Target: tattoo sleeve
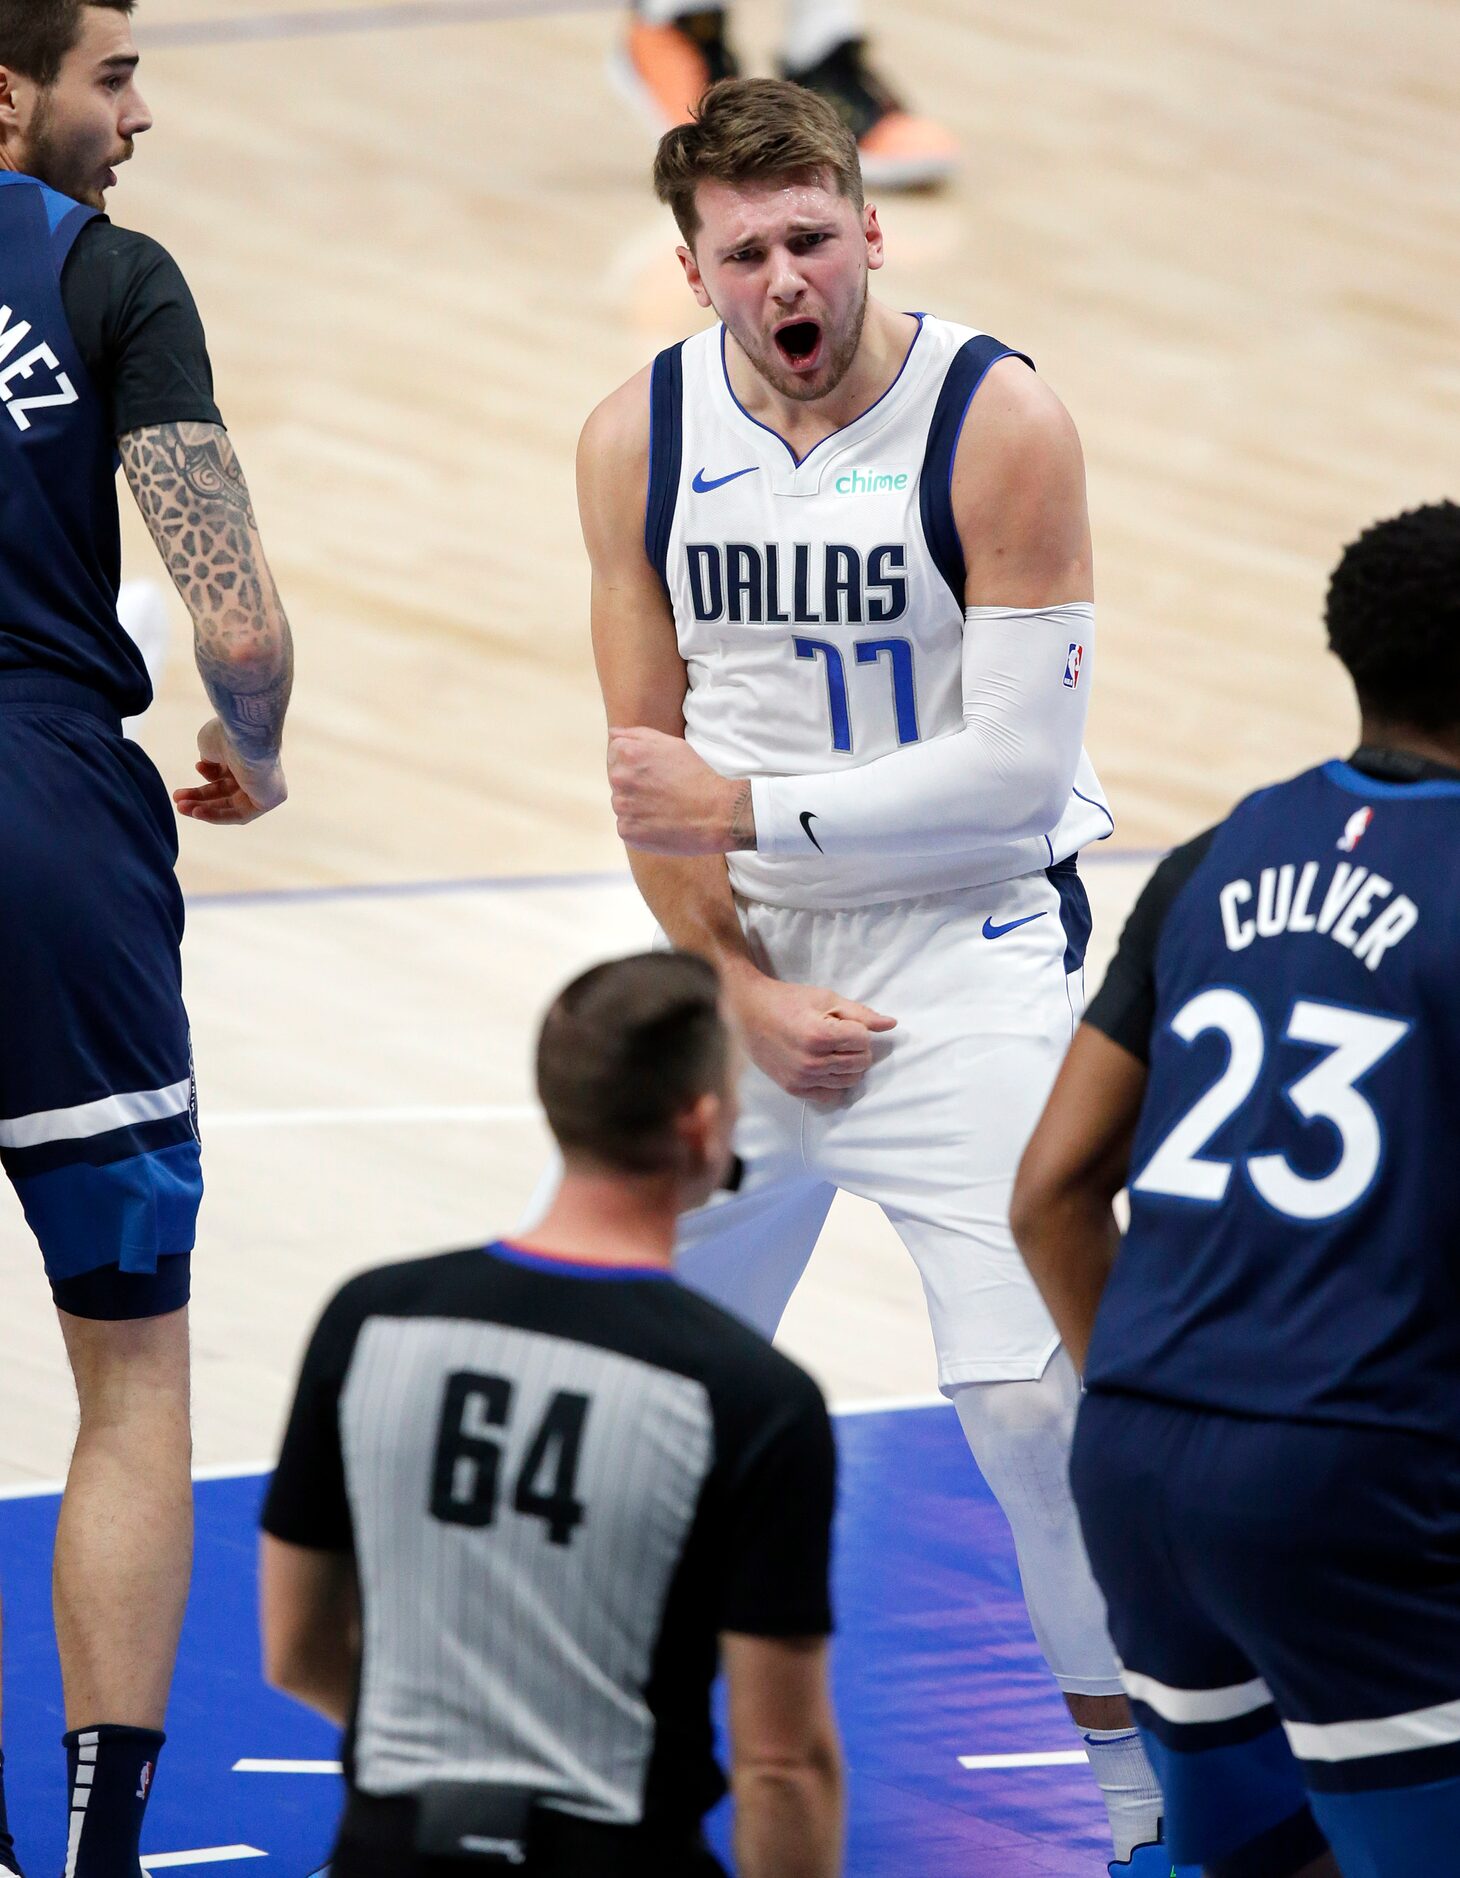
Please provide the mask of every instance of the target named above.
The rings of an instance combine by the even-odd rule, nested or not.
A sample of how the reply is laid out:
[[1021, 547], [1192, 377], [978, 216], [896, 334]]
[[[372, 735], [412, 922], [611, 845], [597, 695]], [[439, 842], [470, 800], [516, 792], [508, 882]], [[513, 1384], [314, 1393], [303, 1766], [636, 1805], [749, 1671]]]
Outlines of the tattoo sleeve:
[[231, 743], [246, 760], [264, 764], [278, 755], [293, 678], [293, 651], [290, 630], [264, 552], [244, 475], [226, 432], [215, 424], [185, 422], [148, 427], [128, 433], [120, 442], [123, 465], [141, 513], [194, 622], [196, 662], [205, 687]]

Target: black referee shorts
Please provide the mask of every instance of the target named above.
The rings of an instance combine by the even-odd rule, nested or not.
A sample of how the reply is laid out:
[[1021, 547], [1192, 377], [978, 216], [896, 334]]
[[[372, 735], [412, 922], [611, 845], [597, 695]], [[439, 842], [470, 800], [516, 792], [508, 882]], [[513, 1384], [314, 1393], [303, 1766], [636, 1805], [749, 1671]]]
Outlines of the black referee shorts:
[[533, 1839], [542, 1843], [525, 1865], [509, 1867], [476, 1859], [426, 1858], [415, 1850], [416, 1806], [410, 1798], [380, 1799], [354, 1792], [349, 1800], [329, 1870], [331, 1878], [484, 1878], [487, 1870], [520, 1873], [523, 1878], [728, 1878], [725, 1869], [698, 1834], [670, 1841], [632, 1828], [609, 1827], [547, 1810], [536, 1815]]

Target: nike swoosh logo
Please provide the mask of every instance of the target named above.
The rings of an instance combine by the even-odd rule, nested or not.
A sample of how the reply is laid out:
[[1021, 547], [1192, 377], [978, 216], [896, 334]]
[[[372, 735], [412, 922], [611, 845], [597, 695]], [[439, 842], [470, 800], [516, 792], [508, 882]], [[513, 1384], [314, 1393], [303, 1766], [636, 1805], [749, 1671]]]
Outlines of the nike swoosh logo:
[[799, 817], [800, 823], [808, 838], [819, 852], [824, 852], [810, 825], [812, 820], [816, 818], [816, 812], [808, 811], [801, 813]]
[[1042, 912], [1020, 918], [1002, 925], [995, 925], [990, 917], [985, 920], [982, 931], [984, 937], [991, 940], [999, 938], [1019, 927], [1046, 916], [1047, 910]]
[[708, 493], [744, 476], [756, 472], [759, 466], [753, 465], [724, 476], [712, 479], [707, 478], [703, 467], [695, 473], [691, 486], [695, 493]]

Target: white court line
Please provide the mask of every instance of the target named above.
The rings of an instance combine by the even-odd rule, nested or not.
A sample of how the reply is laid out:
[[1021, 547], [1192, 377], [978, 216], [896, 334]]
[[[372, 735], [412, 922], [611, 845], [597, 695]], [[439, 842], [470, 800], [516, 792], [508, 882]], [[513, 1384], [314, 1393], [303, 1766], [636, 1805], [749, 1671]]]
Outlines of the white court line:
[[1084, 1749], [1024, 1753], [959, 1756], [959, 1765], [967, 1770], [1006, 1769], [1082, 1765], [1089, 1759]]
[[340, 1775], [344, 1771], [339, 1761], [315, 1760], [282, 1760], [245, 1758], [235, 1763], [232, 1771], [242, 1773], [290, 1774], [299, 1775]]
[[143, 1859], [143, 1870], [158, 1872], [168, 1865], [222, 1865], [231, 1859], [267, 1859], [267, 1852], [259, 1852], [258, 1846], [205, 1846], [201, 1852], [155, 1852], [150, 1859]]
[[510, 1104], [420, 1105], [412, 1106], [279, 1109], [214, 1113], [203, 1111], [200, 1119], [203, 1130], [238, 1128], [243, 1129], [292, 1126], [383, 1125], [434, 1122], [480, 1123], [515, 1122], [534, 1119], [540, 1111], [532, 1104]]
[[860, 1400], [834, 1405], [831, 1411], [836, 1416], [858, 1416], [885, 1411], [903, 1411], [948, 1405], [947, 1398], [936, 1392], [924, 1394]]

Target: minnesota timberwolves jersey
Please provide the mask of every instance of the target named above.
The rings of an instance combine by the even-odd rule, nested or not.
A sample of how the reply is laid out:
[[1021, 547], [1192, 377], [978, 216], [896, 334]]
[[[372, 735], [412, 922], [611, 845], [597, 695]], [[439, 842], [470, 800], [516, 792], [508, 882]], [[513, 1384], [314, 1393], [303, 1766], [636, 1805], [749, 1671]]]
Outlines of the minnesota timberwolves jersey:
[[115, 485], [117, 458], [106, 411], [89, 379], [68, 326], [60, 290], [61, 273], [75, 238], [97, 213], [25, 176], [0, 171], [0, 671], [39, 670], [57, 673], [103, 693], [122, 715], [137, 714], [151, 701], [151, 687], [140, 654], [117, 621], [116, 596], [120, 571], [120, 540]]
[[[798, 460], [780, 435], [750, 417], [734, 395], [726, 368], [724, 328], [710, 329], [660, 355], [653, 370], [646, 550], [665, 581], [690, 684], [685, 710], [687, 739], [714, 769], [738, 777], [815, 774], [872, 761], [909, 743], [961, 731], [965, 568], [950, 495], [954, 456], [968, 407], [989, 367], [1011, 349], [965, 328], [920, 315], [918, 332], [899, 376], [877, 404]], [[850, 906], [1002, 881], [1047, 867], [1111, 831], [1111, 819], [1092, 767], [1083, 754], [1067, 812], [1045, 838], [949, 844], [943, 852], [886, 860], [730, 854], [731, 883], [747, 899], [792, 906]]]
[[1455, 1150], [1460, 1088], [1460, 773], [1400, 781], [1406, 758], [1366, 750], [1250, 797], [1217, 829], [1164, 862], [1132, 916], [1110, 976], [1087, 1020], [1149, 1059], [1149, 1081], [1130, 1163], [1131, 1222], [1100, 1310], [1086, 1374], [1090, 1389], [1130, 1392], [1241, 1414], [1403, 1427], [1460, 1439], [1460, 1157]]

